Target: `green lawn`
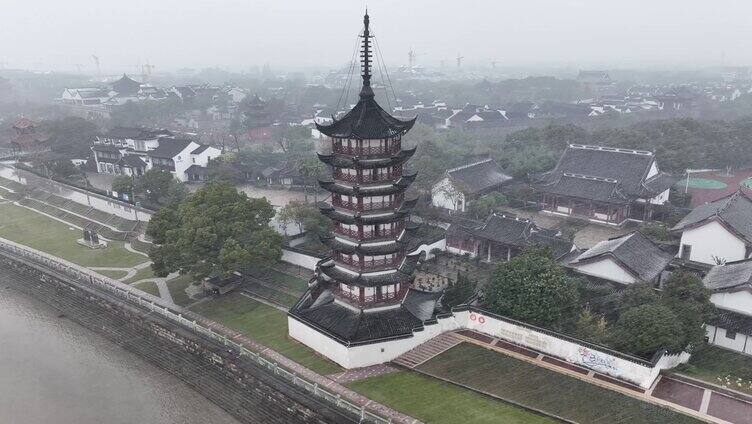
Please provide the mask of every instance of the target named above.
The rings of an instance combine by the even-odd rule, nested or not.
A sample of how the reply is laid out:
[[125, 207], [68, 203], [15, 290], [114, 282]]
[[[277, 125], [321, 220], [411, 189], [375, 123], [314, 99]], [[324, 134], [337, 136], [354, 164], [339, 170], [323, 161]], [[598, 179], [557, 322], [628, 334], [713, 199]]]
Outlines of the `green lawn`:
[[118, 280], [128, 275], [126, 271], [108, 270], [95, 270], [96, 273], [106, 276], [112, 279]]
[[140, 280], [154, 277], [154, 273], [150, 265], [146, 267], [138, 270], [137, 270], [136, 274], [132, 277], [124, 281], [127, 285]]
[[283, 292], [276, 290], [257, 284], [243, 286], [247, 290], [259, 297], [287, 307], [291, 307], [298, 302], [299, 298]]
[[264, 268], [253, 276], [257, 278], [273, 284], [277, 284], [286, 289], [293, 292], [298, 293], [301, 295], [308, 289], [308, 283], [306, 279], [299, 277], [292, 276], [282, 272], [269, 268]]
[[145, 262], [147, 258], [127, 251], [123, 246], [123, 242], [110, 241], [108, 247], [103, 249], [91, 249], [77, 244], [76, 240], [83, 237], [81, 230], [69, 226], [23, 207], [7, 204], [0, 204], [0, 237], [2, 237], [51, 254], [83, 266], [104, 267], [131, 267], [139, 263]]
[[606, 389], [591, 384], [578, 379], [527, 363], [488, 349], [467, 343], [463, 343], [419, 366], [419, 370], [491, 393], [577, 422], [598, 423], [699, 423], [694, 418]]
[[552, 423], [556, 421], [527, 411], [523, 409], [439, 380], [411, 372], [406, 371], [373, 377], [348, 384], [350, 388], [378, 402], [382, 403], [427, 423], [444, 424], [466, 423], [470, 424], [497, 423], [513, 424], [518, 423]]
[[193, 300], [189, 298], [185, 291], [186, 288], [192, 284], [194, 280], [192, 276], [188, 274], [184, 274], [166, 282], [174, 303], [180, 306], [185, 306], [193, 302]]
[[732, 389], [752, 394], [752, 357], [743, 355], [736, 352], [712, 346], [705, 346], [693, 352], [688, 364], [681, 366], [676, 370], [683, 374], [719, 385], [724, 385]]
[[132, 286], [140, 290], [158, 297], [160, 296], [158, 288], [156, 284], [157, 283], [146, 281], [147, 282], [138, 283]]
[[243, 296], [237, 292], [233, 292], [213, 300], [192, 307], [193, 311], [197, 313], [242, 333], [273, 349], [312, 370], [325, 375], [343, 371], [341, 367], [330, 361], [316, 354], [312, 350], [288, 337], [287, 317], [285, 313], [276, 309]]

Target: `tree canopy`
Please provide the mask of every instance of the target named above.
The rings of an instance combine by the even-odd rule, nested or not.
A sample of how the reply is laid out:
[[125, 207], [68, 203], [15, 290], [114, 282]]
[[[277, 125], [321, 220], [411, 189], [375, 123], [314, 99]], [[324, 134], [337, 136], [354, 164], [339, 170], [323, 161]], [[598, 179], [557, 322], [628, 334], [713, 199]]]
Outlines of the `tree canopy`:
[[579, 292], [576, 280], [569, 278], [561, 267], [543, 250], [531, 249], [514, 258], [510, 261], [499, 265], [493, 275], [485, 294], [487, 304], [493, 312], [539, 326], [550, 327], [560, 327], [578, 311], [579, 301]]
[[501, 192], [493, 192], [480, 197], [470, 204], [469, 210], [472, 215], [477, 219], [483, 220], [484, 219], [498, 208], [507, 204], [507, 198]]
[[300, 232], [304, 231], [314, 238], [321, 236], [327, 233], [329, 228], [329, 222], [327, 218], [323, 216], [315, 205], [298, 201], [292, 201], [281, 208], [276, 218], [285, 228], [291, 224], [295, 224]]
[[165, 204], [175, 202], [185, 197], [184, 187], [176, 180], [170, 172], [157, 169], [151, 169], [136, 180], [135, 191], [144, 195], [146, 199], [150, 202], [158, 204]]
[[684, 339], [683, 344], [691, 349], [705, 343], [705, 330], [704, 325], [712, 316], [715, 309], [710, 300], [711, 293], [703, 284], [700, 278], [693, 274], [685, 272], [674, 272], [664, 285], [661, 298], [663, 304], [670, 308], [677, 316], [684, 330]]
[[183, 200], [161, 209], [153, 216], [147, 228], [147, 234], [155, 241], [155, 246], [149, 253], [156, 275], [164, 276], [172, 272], [188, 273], [197, 278], [215, 275], [226, 276], [235, 271], [241, 272], [279, 260], [281, 256], [282, 238], [269, 225], [275, 210], [265, 198], [249, 199], [244, 193], [240, 193], [230, 184], [223, 182], [211, 182]]
[[672, 352], [679, 352], [685, 347], [684, 342], [685, 338], [682, 326], [677, 316], [669, 307], [654, 303], [634, 307], [623, 312], [614, 326], [611, 336], [612, 343], [617, 349], [643, 357], [650, 357], [658, 350], [664, 348]]
[[134, 189], [134, 182], [133, 178], [126, 175], [121, 175], [114, 178], [111, 185], [112, 190], [120, 194], [127, 194], [128, 196], [132, 196]]

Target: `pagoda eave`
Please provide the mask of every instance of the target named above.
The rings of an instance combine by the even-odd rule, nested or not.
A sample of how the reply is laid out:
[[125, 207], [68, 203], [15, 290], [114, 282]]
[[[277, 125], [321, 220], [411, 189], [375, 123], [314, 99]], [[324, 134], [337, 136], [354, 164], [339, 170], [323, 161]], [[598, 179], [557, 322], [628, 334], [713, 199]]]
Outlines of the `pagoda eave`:
[[373, 157], [375, 158], [353, 156], [338, 154], [325, 154], [317, 153], [320, 160], [326, 164], [338, 168], [353, 168], [357, 167], [365, 169], [393, 166], [397, 166], [403, 164], [412, 157], [416, 150], [416, 147], [406, 149], [402, 149], [395, 155], [388, 157]]
[[330, 260], [320, 265], [320, 272], [332, 281], [345, 284], [366, 287], [374, 287], [392, 284], [411, 284], [413, 277], [413, 271], [419, 259], [418, 255], [407, 255], [399, 268], [388, 273], [379, 272], [367, 273], [355, 273], [351, 271], [347, 271], [343, 268], [337, 266], [334, 260]]

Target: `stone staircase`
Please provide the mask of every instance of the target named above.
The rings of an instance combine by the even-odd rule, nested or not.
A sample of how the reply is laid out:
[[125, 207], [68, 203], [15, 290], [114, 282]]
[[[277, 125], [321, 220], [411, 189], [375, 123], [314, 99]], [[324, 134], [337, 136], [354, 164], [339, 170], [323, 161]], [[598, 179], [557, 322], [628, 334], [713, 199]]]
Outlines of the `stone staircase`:
[[396, 358], [393, 362], [407, 368], [412, 369], [451, 348], [462, 342], [460, 338], [456, 336], [452, 331], [448, 333], [444, 333], [416, 347]]

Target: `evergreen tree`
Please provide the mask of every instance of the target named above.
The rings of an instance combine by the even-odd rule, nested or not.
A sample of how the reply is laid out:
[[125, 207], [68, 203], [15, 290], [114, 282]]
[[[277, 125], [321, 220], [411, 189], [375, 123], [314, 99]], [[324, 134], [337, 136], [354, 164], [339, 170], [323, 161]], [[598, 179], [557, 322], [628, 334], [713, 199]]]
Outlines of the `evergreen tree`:
[[476, 283], [471, 281], [465, 274], [458, 273], [456, 281], [451, 281], [450, 284], [445, 291], [442, 299], [442, 303], [447, 309], [464, 303], [472, 296], [475, 291]]

